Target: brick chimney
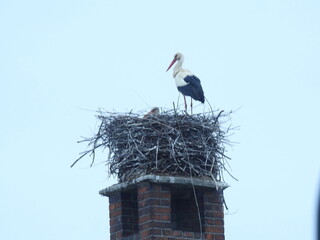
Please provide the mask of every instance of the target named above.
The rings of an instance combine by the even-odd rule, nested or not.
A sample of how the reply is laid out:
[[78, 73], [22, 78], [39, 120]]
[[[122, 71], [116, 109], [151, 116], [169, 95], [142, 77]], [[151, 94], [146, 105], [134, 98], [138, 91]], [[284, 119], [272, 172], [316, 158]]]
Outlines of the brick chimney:
[[224, 222], [223, 199], [223, 190], [229, 186], [227, 184], [199, 178], [172, 176], [145, 175], [132, 180], [116, 184], [100, 191], [101, 195], [109, 197], [110, 231], [110, 239], [113, 240], [125, 239], [129, 240], [156, 240], [201, 239], [224, 240]]

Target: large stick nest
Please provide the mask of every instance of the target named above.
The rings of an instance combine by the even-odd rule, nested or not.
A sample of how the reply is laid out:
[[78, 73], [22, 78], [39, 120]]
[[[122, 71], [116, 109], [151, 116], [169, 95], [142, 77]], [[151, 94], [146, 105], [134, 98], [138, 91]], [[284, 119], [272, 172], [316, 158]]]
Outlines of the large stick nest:
[[227, 138], [231, 127], [223, 128], [220, 125], [228, 121], [229, 114], [221, 111], [217, 114], [213, 113], [203, 114], [188, 115], [182, 112], [170, 111], [165, 111], [158, 115], [150, 115], [143, 117], [138, 114], [130, 113], [123, 114], [106, 112], [100, 112], [97, 117], [101, 123], [98, 131], [93, 137], [84, 139], [82, 142], [88, 142], [89, 150], [82, 153], [80, 157], [74, 162], [72, 166], [83, 157], [88, 154], [92, 155], [92, 165], [94, 162], [96, 149], [100, 149], [108, 148], [109, 154], [106, 162], [109, 167], [109, 173], [117, 176], [120, 181], [126, 181], [142, 175], [153, 173], [171, 175], [203, 177], [212, 179], [216, 181], [223, 181], [223, 172], [228, 158], [225, 154], [226, 149], [225, 146], [230, 143]]

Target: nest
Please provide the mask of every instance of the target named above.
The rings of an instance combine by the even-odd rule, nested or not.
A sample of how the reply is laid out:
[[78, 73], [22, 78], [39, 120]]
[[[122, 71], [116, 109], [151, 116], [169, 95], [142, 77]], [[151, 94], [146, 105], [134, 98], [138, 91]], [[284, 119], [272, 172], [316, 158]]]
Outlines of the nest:
[[97, 149], [109, 149], [109, 154], [106, 162], [110, 174], [116, 175], [120, 181], [127, 181], [142, 175], [149, 174], [153, 174], [181, 176], [189, 176], [213, 179], [215, 181], [223, 181], [223, 171], [226, 170], [227, 159], [230, 159], [225, 155], [226, 149], [226, 144], [229, 144], [228, 137], [230, 131], [230, 127], [222, 129], [221, 124], [225, 123], [230, 113], [223, 113], [225, 112], [202, 114], [188, 115], [183, 112], [172, 111], [170, 110], [157, 115], [150, 115], [143, 117], [141, 115], [132, 113], [121, 114], [109, 112], [100, 112], [97, 117], [101, 123], [97, 132], [92, 138], [85, 138], [82, 142], [88, 142], [89, 150], [82, 153], [80, 157], [74, 162], [72, 166], [83, 157], [88, 154], [92, 155], [92, 166], [95, 159], [95, 153]]

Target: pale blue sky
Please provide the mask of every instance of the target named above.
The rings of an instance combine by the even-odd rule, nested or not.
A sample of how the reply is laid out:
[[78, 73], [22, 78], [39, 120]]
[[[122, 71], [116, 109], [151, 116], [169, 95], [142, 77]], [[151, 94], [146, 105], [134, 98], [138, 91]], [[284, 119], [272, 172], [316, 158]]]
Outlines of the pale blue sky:
[[[107, 198], [100, 197], [97, 191], [115, 183], [114, 178], [108, 178], [104, 162], [108, 152], [100, 153], [93, 168], [88, 168], [92, 159], [84, 158], [71, 170], [69, 166], [87, 146], [75, 143], [83, 136], [92, 136], [98, 123], [94, 116], [97, 109], [102, 108], [111, 111], [140, 111], [155, 106], [170, 108], [178, 95], [171, 73], [165, 71], [177, 50], [185, 54], [185, 66], [200, 78], [207, 98], [213, 106], [227, 111], [240, 108], [232, 117], [232, 123], [241, 127], [231, 139], [240, 143], [229, 149], [231, 172], [241, 181], [227, 180], [231, 186], [225, 193], [229, 209], [225, 217], [226, 239], [268, 240], [289, 239], [293, 240], [314, 239], [316, 199], [319, 181], [320, 87], [320, 2], [315, 0], [203, 1], [71, 1], [11, 1], [1, 0], [0, 5], [0, 31], [1, 129], [0, 147], [1, 151], [0, 170], [0, 239], [12, 240], [107, 239], [109, 235], [108, 208]], [[196, 104], [196, 112], [208, 111], [208, 105]]]

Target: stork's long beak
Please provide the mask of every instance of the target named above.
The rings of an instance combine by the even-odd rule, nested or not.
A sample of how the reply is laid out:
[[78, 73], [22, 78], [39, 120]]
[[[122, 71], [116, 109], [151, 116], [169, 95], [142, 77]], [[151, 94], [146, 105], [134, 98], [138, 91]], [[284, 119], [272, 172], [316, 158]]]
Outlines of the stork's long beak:
[[165, 71], [168, 71], [177, 60], [176, 59], [175, 57], [170, 64], [167, 70]]

